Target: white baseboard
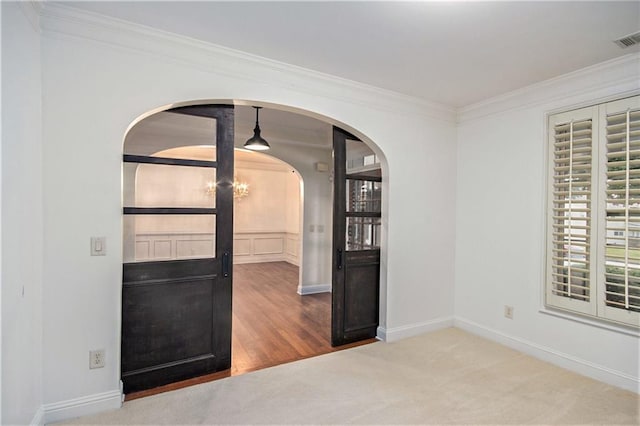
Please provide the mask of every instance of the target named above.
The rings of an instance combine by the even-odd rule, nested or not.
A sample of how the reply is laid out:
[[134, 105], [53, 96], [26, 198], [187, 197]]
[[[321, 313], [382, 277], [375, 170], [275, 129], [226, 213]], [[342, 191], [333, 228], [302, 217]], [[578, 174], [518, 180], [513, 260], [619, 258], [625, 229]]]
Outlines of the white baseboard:
[[297, 293], [301, 295], [305, 295], [330, 292], [332, 287], [331, 284], [320, 284], [318, 285], [309, 285], [301, 286], [299, 285], [297, 289]]
[[397, 341], [406, 338], [450, 327], [454, 326], [454, 321], [453, 317], [445, 317], [439, 318], [425, 322], [390, 328], [388, 329], [380, 326], [377, 330], [377, 338], [383, 341], [390, 342]]
[[59, 402], [47, 404], [43, 405], [43, 417], [44, 423], [50, 423], [93, 414], [108, 410], [121, 408], [122, 402], [122, 394], [120, 390], [111, 391]]
[[44, 411], [43, 406], [40, 406], [34, 416], [30, 423], [30, 426], [40, 426], [44, 425]]
[[639, 378], [599, 365], [590, 362], [520, 338], [514, 337], [463, 318], [456, 317], [454, 326], [458, 328], [499, 343], [526, 354], [574, 372], [617, 387], [637, 393], [640, 393], [640, 382]]

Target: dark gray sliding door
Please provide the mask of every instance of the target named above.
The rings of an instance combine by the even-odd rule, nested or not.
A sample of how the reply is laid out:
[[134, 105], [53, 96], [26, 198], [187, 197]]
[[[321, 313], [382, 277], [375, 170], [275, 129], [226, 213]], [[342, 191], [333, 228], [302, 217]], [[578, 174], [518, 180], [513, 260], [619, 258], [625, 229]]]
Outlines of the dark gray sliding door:
[[[122, 330], [121, 373], [125, 394], [231, 368], [231, 338], [233, 207], [232, 189], [233, 175], [234, 110], [232, 105], [203, 105], [177, 108], [162, 113], [167, 120], [167, 129], [180, 123], [197, 129], [206, 142], [202, 145], [212, 153], [210, 159], [198, 159], [162, 154], [171, 151], [172, 142], [160, 133], [125, 141], [124, 170], [124, 252], [122, 300]], [[202, 185], [195, 187], [184, 182], [194, 174], [201, 177]], [[184, 143], [176, 139], [175, 147]]]
[[366, 145], [354, 136], [334, 126], [333, 134], [334, 154], [334, 198], [333, 243], [332, 306], [332, 345], [336, 346], [369, 338], [375, 337], [379, 320], [380, 265], [381, 177], [380, 168], [375, 155]]

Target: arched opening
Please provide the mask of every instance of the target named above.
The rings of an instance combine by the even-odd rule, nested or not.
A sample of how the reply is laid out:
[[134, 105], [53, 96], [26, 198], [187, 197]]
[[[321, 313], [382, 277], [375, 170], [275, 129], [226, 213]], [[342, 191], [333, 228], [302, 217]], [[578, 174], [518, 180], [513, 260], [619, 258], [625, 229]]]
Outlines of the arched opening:
[[[301, 296], [331, 291], [332, 270], [335, 259], [332, 247], [334, 185], [332, 159], [334, 133], [331, 121], [320, 120], [311, 113], [301, 114], [284, 107], [270, 106], [261, 113], [262, 134], [273, 144], [269, 156], [237, 150], [249, 136], [253, 126], [251, 108], [243, 102], [235, 102], [233, 144], [236, 149], [236, 168], [232, 182], [248, 185], [250, 195], [234, 200], [233, 264], [278, 261], [277, 255], [284, 256], [284, 261], [298, 262], [299, 270], [297, 291]], [[220, 180], [215, 168], [189, 167], [188, 171], [176, 169], [169, 173], [156, 164], [128, 164], [124, 163], [125, 184], [123, 194], [126, 209], [128, 201], [138, 207], [148, 205], [176, 208], [213, 209], [212, 214], [190, 217], [136, 217], [134, 222], [124, 219], [124, 261], [190, 259], [216, 255], [216, 227], [214, 220], [219, 199], [210, 197], [218, 191]], [[220, 127], [196, 114], [185, 113], [182, 109], [177, 115], [174, 110], [156, 113], [138, 121], [128, 134], [124, 149], [127, 154], [127, 143], [146, 137], [145, 148], [128, 153], [185, 160], [216, 159], [216, 147], [210, 145], [211, 135], [220, 132]], [[353, 223], [358, 230], [367, 228], [370, 242], [374, 240], [378, 251], [384, 244], [385, 238], [381, 212], [375, 224]], [[297, 199], [293, 197], [295, 184], [285, 179], [283, 198], [263, 190], [274, 187], [274, 175], [283, 171], [299, 178]], [[267, 228], [279, 219], [268, 214], [269, 209], [249, 205], [261, 199], [267, 203], [284, 204], [284, 221], [274, 229]], [[154, 182], [145, 184], [154, 191], [168, 193], [172, 198], [159, 199], [156, 195], [143, 194], [136, 186], [146, 180]], [[160, 234], [161, 240], [142, 241], [140, 230]], [[375, 160], [371, 164], [381, 170], [378, 176], [382, 182], [382, 162]], [[178, 105], [188, 109], [212, 103]], [[292, 199], [300, 215], [294, 220], [292, 204]], [[381, 185], [376, 185], [377, 195], [381, 192]], [[366, 187], [358, 180], [358, 188]], [[132, 190], [127, 181], [135, 183]]]
[[[291, 165], [267, 155], [236, 148], [234, 156], [233, 205], [234, 209], [234, 264], [276, 261], [287, 261], [298, 266], [301, 250], [299, 236], [302, 217], [301, 197], [303, 182], [302, 177]], [[174, 260], [203, 257], [212, 254], [215, 232], [211, 218], [204, 220], [177, 221], [168, 216], [140, 216], [131, 223], [136, 229], [127, 229], [124, 250], [125, 262], [137, 262], [154, 260]], [[216, 190], [215, 171], [202, 167], [159, 167], [153, 164], [130, 164], [125, 164], [126, 180], [133, 185], [126, 185], [126, 198], [138, 206], [162, 206], [173, 207], [188, 206], [205, 208], [213, 202]], [[196, 141], [188, 127], [179, 127], [166, 135], [180, 141], [183, 145], [151, 153], [152, 157], [207, 161], [216, 158], [215, 147], [211, 145], [186, 145], [191, 141]], [[142, 133], [138, 132], [130, 141], [144, 143]], [[159, 245], [160, 240], [169, 243]]]

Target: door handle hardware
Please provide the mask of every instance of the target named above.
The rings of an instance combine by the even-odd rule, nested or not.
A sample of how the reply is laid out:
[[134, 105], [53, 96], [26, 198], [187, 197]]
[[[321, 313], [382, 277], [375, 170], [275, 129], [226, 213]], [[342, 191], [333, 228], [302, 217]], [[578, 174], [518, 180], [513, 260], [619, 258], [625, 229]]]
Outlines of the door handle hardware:
[[223, 277], [229, 277], [229, 270], [230, 264], [229, 266], [230, 257], [229, 252], [224, 252], [222, 258], [222, 273]]
[[343, 250], [341, 249], [337, 249], [337, 269], [340, 270], [342, 269], [343, 265]]

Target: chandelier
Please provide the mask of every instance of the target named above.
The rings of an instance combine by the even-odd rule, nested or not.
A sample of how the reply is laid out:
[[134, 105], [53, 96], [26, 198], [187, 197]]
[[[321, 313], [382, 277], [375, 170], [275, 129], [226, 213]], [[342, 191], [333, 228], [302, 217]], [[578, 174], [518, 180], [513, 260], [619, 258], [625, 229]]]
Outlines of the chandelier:
[[[233, 190], [233, 199], [241, 199], [249, 195], [249, 184], [245, 182], [239, 181], [234, 179], [232, 186]], [[216, 183], [212, 181], [208, 181], [206, 184], [205, 191], [207, 195], [211, 196], [215, 196], [216, 190]]]

